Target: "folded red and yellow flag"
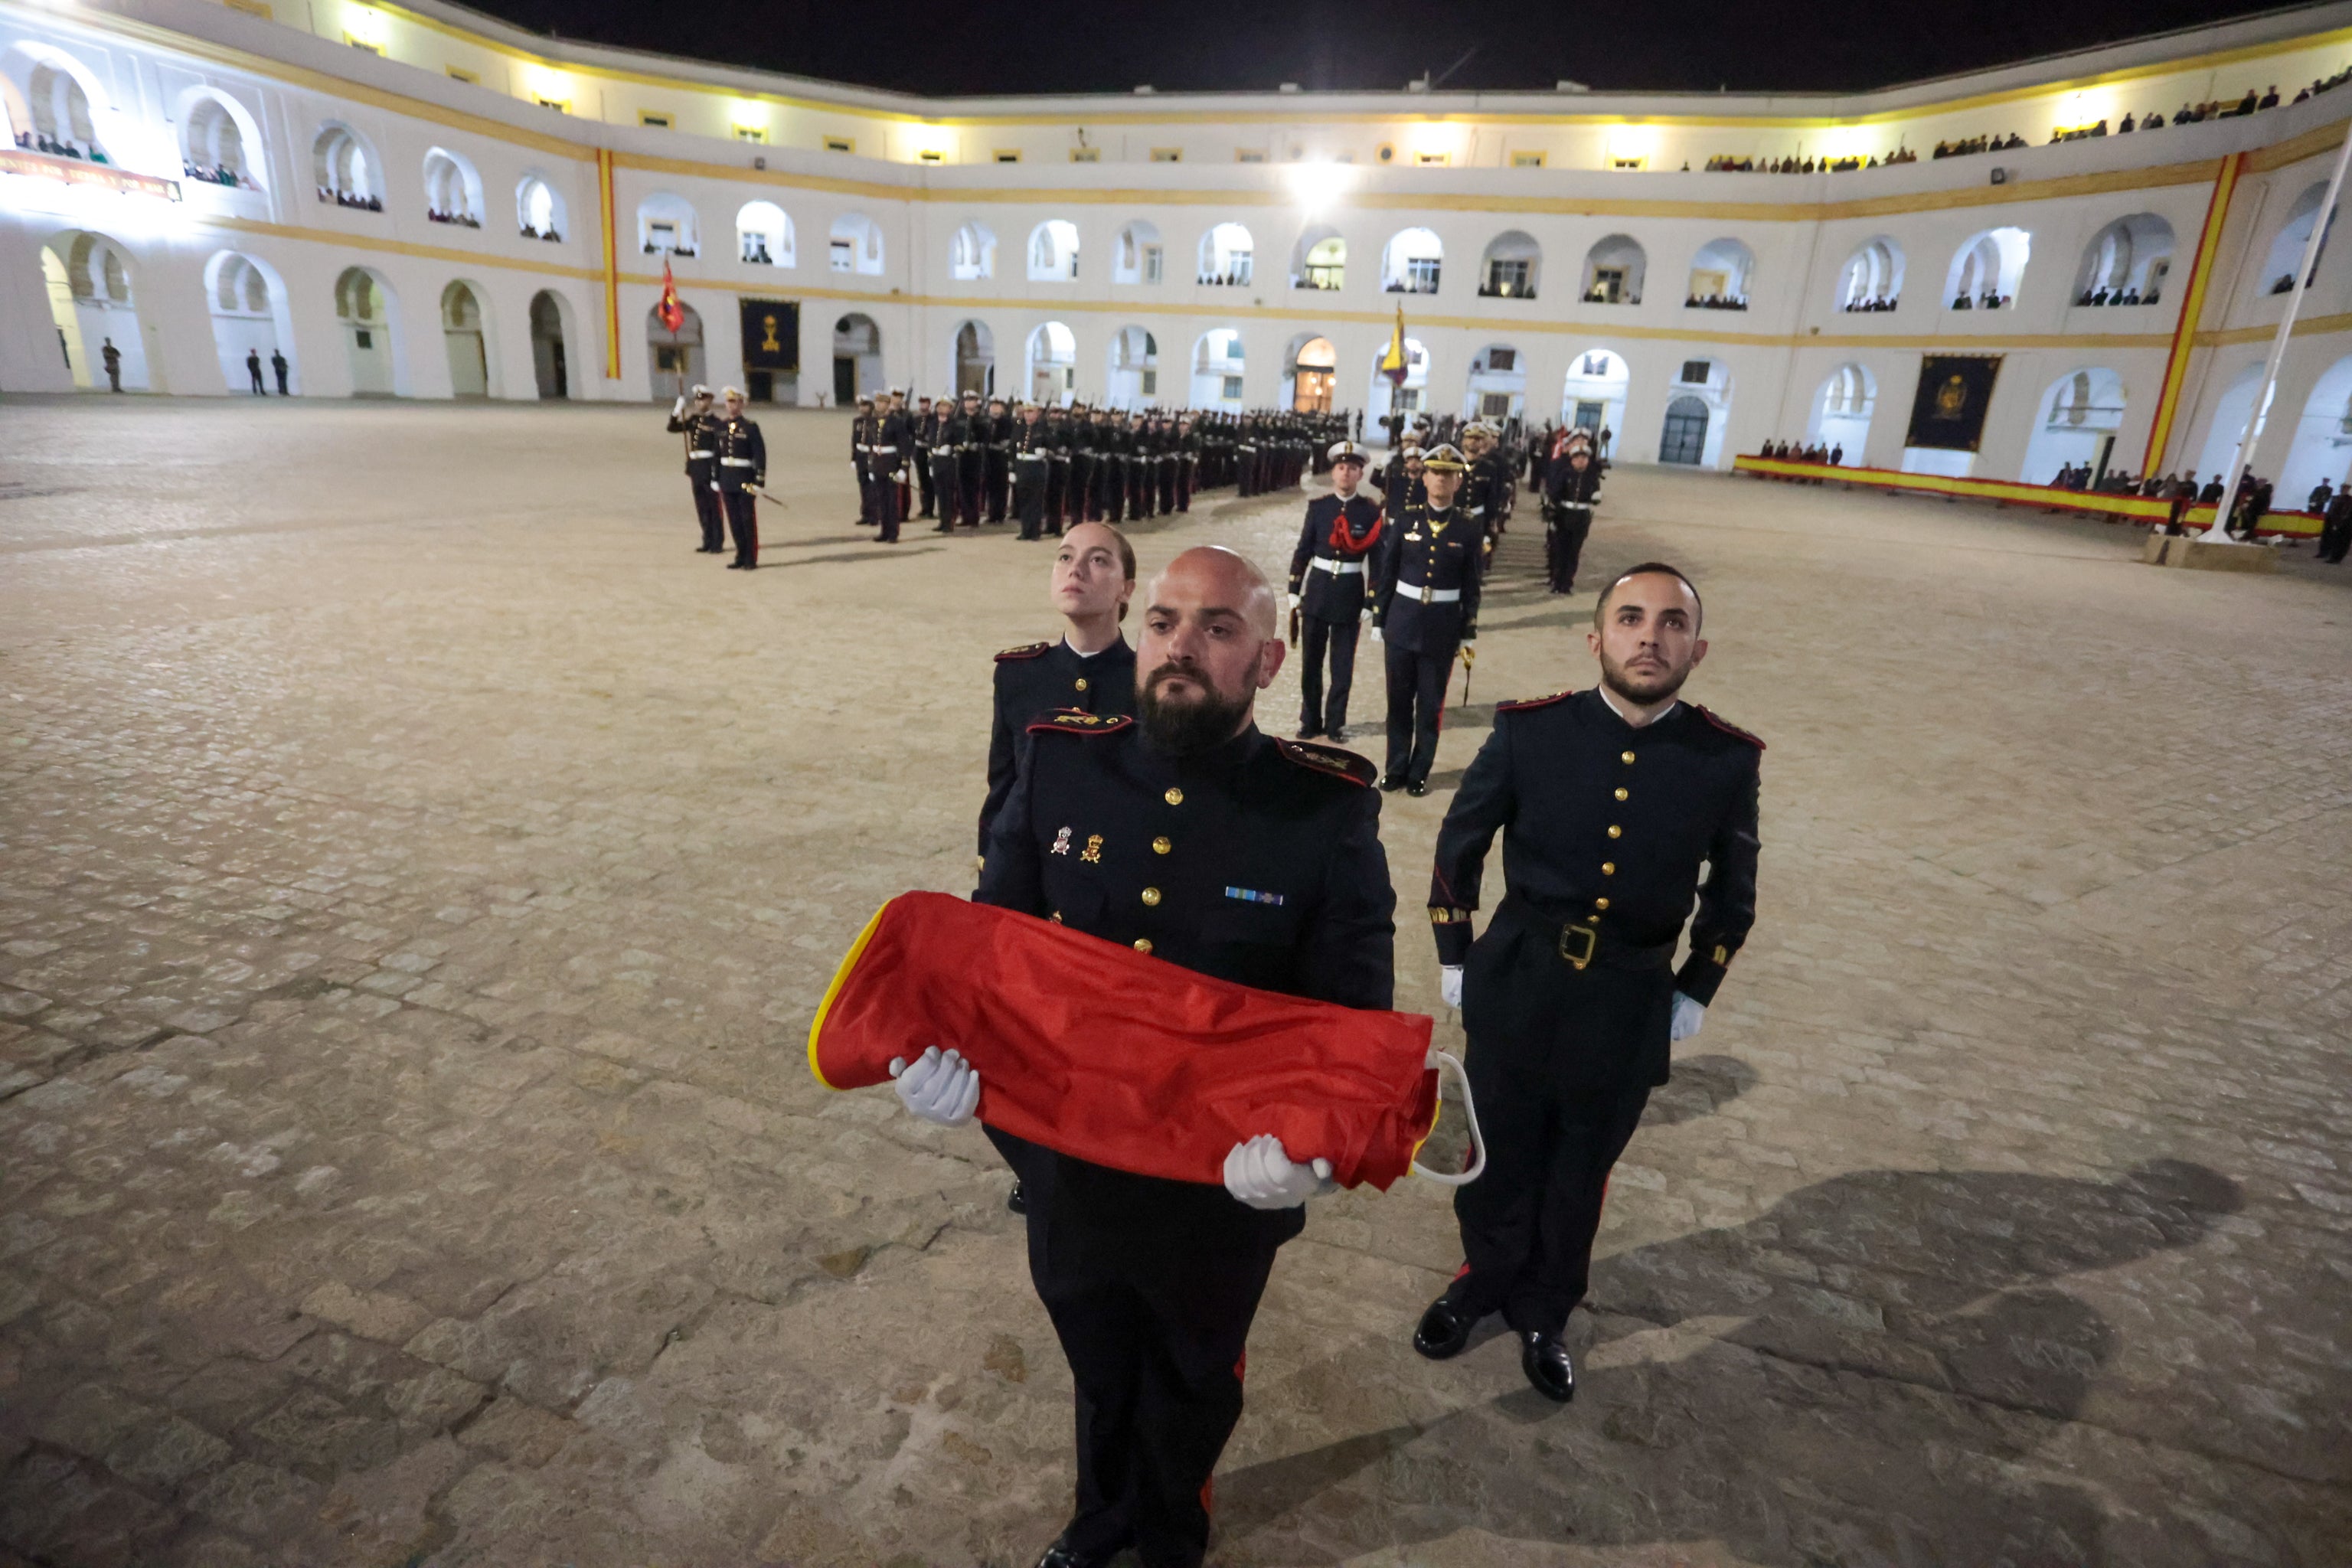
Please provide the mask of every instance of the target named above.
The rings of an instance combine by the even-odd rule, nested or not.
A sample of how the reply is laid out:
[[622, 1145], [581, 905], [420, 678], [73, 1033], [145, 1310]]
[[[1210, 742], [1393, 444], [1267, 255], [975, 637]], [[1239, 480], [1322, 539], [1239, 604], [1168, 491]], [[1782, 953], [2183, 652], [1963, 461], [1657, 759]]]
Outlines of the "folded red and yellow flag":
[[1433, 1022], [1426, 1016], [1347, 1007], [1271, 993], [1210, 977], [1050, 921], [936, 892], [910, 892], [891, 900], [867, 924], [843, 960], [811, 1026], [809, 1061], [820, 1082], [841, 1090], [887, 1082], [892, 1058], [913, 1061], [929, 1046], [958, 1049], [980, 1072], [979, 1118], [991, 1126], [1070, 1155], [1135, 1173], [1217, 1184], [1233, 1145], [1258, 1134], [1275, 1133], [1293, 1160], [1329, 1159], [1338, 1183], [1385, 1189], [1405, 1172], [1437, 1118], [1437, 1074], [1428, 1066]]

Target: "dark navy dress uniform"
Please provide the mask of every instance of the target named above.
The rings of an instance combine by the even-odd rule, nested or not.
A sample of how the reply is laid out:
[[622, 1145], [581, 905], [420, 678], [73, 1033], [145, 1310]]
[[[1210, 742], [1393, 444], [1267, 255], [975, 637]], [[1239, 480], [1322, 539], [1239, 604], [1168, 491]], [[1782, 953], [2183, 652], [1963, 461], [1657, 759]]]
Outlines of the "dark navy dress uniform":
[[[1362, 614], [1371, 605], [1370, 574], [1372, 557], [1386, 531], [1380, 505], [1360, 492], [1345, 500], [1331, 493], [1308, 501], [1302, 532], [1291, 563], [1288, 592], [1298, 596], [1303, 647], [1301, 729], [1306, 738], [1327, 734], [1343, 740]], [[1327, 656], [1329, 672], [1328, 707], [1324, 683]]]
[[873, 520], [878, 524], [880, 542], [898, 542], [903, 516], [906, 453], [912, 441], [905, 415], [895, 409], [865, 421], [868, 442], [865, 458], [870, 479]]
[[1136, 654], [1122, 636], [1091, 656], [1078, 654], [1066, 640], [1034, 643], [1003, 650], [995, 656], [992, 730], [987, 774], [987, 795], [979, 818], [979, 854], [987, 854], [992, 823], [1013, 787], [1021, 751], [1025, 747], [1028, 725], [1056, 710], [1069, 710], [1110, 716], [1130, 716], [1135, 712]]
[[[1441, 963], [1465, 965], [1463, 1002], [1468, 1070], [1488, 1153], [1486, 1172], [1454, 1197], [1467, 1266], [1446, 1297], [1472, 1319], [1499, 1310], [1513, 1331], [1559, 1335], [1585, 1289], [1608, 1173], [1635, 1130], [1651, 1089], [1668, 1080], [1672, 996], [1678, 990], [1704, 1005], [1711, 1001], [1755, 920], [1760, 742], [1685, 701], [1643, 728], [1626, 724], [1596, 689], [1497, 706], [1494, 728], [1468, 771], [1440, 830], [1429, 906]], [[1469, 921], [1480, 903], [1483, 861], [1499, 830], [1507, 894], [1474, 944]], [[1687, 920], [1690, 952], [1677, 971], [1672, 960]]]
[[736, 546], [736, 559], [730, 566], [756, 569], [759, 549], [754, 490], [764, 488], [765, 451], [759, 426], [740, 415], [730, 418], [721, 415], [711, 419], [714, 479]]
[[693, 496], [702, 542], [698, 549], [703, 552], [720, 553], [724, 548], [722, 505], [713, 484], [716, 452], [712, 446], [712, 428], [719, 417], [708, 411], [698, 413], [689, 409], [676, 413], [668, 419], [667, 431], [684, 437], [685, 469]]
[[1013, 426], [1008, 440], [1013, 479], [1012, 511], [1018, 522], [1018, 538], [1033, 542], [1044, 536], [1053, 433], [1042, 416], [1035, 422], [1019, 417]]
[[[1052, 920], [1204, 974], [1276, 992], [1362, 1008], [1388, 1008], [1392, 999], [1394, 896], [1378, 832], [1379, 803], [1369, 762], [1334, 749], [1270, 739], [1254, 728], [1207, 752], [1178, 758], [1155, 750], [1132, 720], [1075, 712], [1034, 724], [1017, 782], [996, 816], [976, 900]], [[992, 1133], [1028, 1189], [1029, 1266], [1073, 1372], [1076, 1396], [1077, 1508], [1060, 1544], [1079, 1563], [1097, 1563], [1131, 1542], [1150, 1568], [1188, 1568], [1202, 1562], [1209, 1535], [1208, 1479], [1243, 1407], [1242, 1366], [1249, 1328], [1277, 1248], [1305, 1226], [1301, 1209], [1255, 1211], [1217, 1185], [1137, 1176]]]
[[1390, 787], [1423, 787], [1434, 761], [1445, 695], [1454, 658], [1463, 642], [1475, 639], [1483, 572], [1484, 537], [1477, 523], [1454, 509], [1440, 511], [1424, 501], [1408, 503], [1391, 524], [1379, 552], [1373, 622], [1382, 632], [1388, 683], [1386, 785]]

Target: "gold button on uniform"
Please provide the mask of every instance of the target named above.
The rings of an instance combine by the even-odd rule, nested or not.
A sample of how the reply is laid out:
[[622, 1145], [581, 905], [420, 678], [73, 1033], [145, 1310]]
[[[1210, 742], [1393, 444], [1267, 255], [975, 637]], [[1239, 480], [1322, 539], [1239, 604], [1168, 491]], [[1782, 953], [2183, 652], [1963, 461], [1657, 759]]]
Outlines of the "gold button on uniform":
[[1635, 760], [1635, 753], [1630, 750], [1622, 752], [1622, 761], [1627, 764], [1632, 764]]
[[1152, 842], [1151, 847], [1156, 854], [1165, 855], [1171, 852], [1171, 842], [1167, 837], [1158, 837]]
[[1181, 805], [1184, 797], [1181, 788], [1171, 786], [1164, 792], [1163, 797], [1167, 804], [1173, 805]]
[[1621, 786], [1614, 790], [1614, 798], [1622, 803], [1629, 798], [1629, 791], [1625, 788]]
[[1147, 907], [1157, 907], [1161, 901], [1161, 892], [1157, 888], [1146, 887], [1141, 893], [1141, 900]]
[[1607, 836], [1613, 839], [1622, 837], [1622, 826], [1612, 824], [1607, 828]]
[[1088, 684], [1086, 679], [1078, 678], [1075, 683], [1075, 688], [1077, 691], [1084, 692], [1088, 689]]
[[1613, 876], [1616, 868], [1613, 862], [1603, 861], [1601, 868], [1603, 876]]
[[1153, 951], [1153, 944], [1149, 938], [1138, 938], [1133, 944], [1135, 951], [1147, 955], [1150, 954]]
[[1595, 900], [1595, 913], [1605, 911], [1610, 907], [1611, 901], [1607, 897], [1600, 897]]

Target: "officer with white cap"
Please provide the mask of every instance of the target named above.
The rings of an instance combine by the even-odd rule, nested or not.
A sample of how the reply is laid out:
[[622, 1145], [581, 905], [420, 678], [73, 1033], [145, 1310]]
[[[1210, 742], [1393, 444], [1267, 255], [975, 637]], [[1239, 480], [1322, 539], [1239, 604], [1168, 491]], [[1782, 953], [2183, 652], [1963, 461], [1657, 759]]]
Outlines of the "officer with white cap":
[[[1294, 639], [1303, 644], [1301, 740], [1327, 738], [1336, 745], [1347, 742], [1347, 712], [1360, 626], [1370, 615], [1370, 566], [1387, 524], [1381, 507], [1360, 489], [1370, 457], [1366, 449], [1351, 441], [1340, 440], [1327, 450], [1334, 489], [1309, 501], [1289, 574], [1289, 606], [1294, 617]], [[1329, 677], [1328, 699], [1324, 684], [1327, 658]]]

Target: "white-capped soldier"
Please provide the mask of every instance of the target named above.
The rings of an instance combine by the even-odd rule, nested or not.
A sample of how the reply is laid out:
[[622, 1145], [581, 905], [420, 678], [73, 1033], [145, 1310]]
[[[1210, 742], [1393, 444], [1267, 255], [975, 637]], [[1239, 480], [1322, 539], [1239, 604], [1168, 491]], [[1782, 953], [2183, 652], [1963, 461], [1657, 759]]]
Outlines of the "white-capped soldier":
[[712, 424], [712, 447], [715, 459], [713, 485], [724, 509], [736, 545], [736, 559], [729, 563], [729, 569], [756, 569], [759, 549], [755, 491], [764, 488], [765, 455], [763, 440], [758, 425], [744, 416], [745, 398], [741, 391], [730, 385], [722, 390], [722, 411]]
[[1485, 539], [1476, 523], [1461, 513], [1454, 501], [1466, 466], [1460, 451], [1447, 443], [1429, 447], [1421, 460], [1426, 500], [1405, 503], [1376, 553], [1374, 615], [1375, 636], [1384, 646], [1388, 689], [1386, 766], [1380, 787], [1423, 796], [1434, 760], [1452, 666], [1458, 654], [1473, 658], [1483, 577]]
[[[1370, 455], [1353, 441], [1340, 440], [1328, 449], [1333, 491], [1310, 500], [1289, 574], [1289, 607], [1296, 617], [1304, 663], [1301, 673], [1302, 713], [1298, 739], [1328, 738], [1335, 745], [1347, 742], [1347, 715], [1359, 637], [1371, 612], [1370, 566], [1387, 523], [1380, 507], [1360, 489]], [[1328, 696], [1324, 685], [1327, 659], [1329, 678]]]
[[688, 394], [680, 394], [667, 423], [667, 432], [683, 436], [686, 470], [702, 539], [697, 552], [719, 553], [724, 551], [723, 512], [714, 481], [715, 453], [710, 445], [712, 426], [715, 423], [712, 395], [708, 386], [697, 384]]

